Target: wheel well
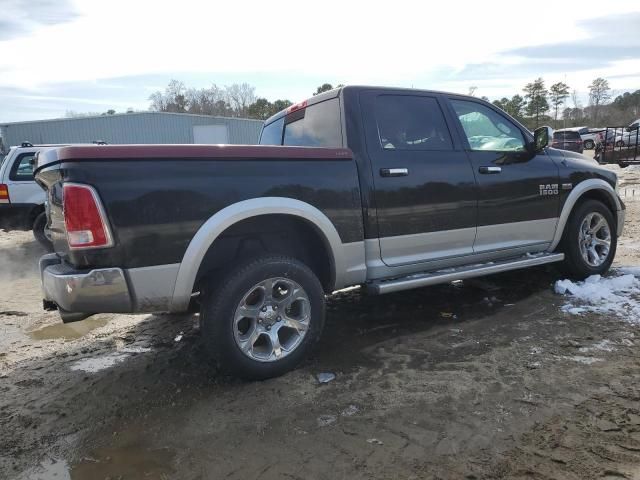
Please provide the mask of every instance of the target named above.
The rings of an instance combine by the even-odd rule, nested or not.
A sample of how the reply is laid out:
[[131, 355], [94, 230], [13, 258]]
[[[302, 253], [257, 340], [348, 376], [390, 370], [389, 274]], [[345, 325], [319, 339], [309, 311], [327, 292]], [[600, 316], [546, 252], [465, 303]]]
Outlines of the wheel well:
[[198, 291], [201, 280], [209, 276], [225, 273], [237, 263], [264, 253], [281, 254], [291, 256], [306, 264], [317, 276], [326, 292], [330, 292], [335, 282], [335, 268], [332, 254], [323, 234], [311, 223], [297, 216], [282, 214], [267, 214], [249, 218], [234, 224], [225, 230], [210, 246], [202, 261], [196, 276], [194, 290]]
[[607, 206], [611, 212], [615, 219], [617, 216], [617, 209], [615, 203], [611, 197], [606, 191], [599, 189], [594, 189], [586, 191], [576, 202], [576, 206], [588, 200], [595, 200], [599, 201]]

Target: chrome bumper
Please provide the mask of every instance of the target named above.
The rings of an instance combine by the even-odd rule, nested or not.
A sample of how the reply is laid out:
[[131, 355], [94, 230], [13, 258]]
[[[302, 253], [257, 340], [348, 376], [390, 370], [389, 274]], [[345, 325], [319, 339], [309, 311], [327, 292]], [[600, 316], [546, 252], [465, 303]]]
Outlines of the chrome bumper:
[[[87, 271], [77, 271], [62, 263], [56, 254], [44, 255], [39, 261], [43, 293], [45, 302], [52, 302], [57, 305], [63, 319], [68, 321], [79, 320], [96, 312], [125, 313], [133, 311], [133, 303], [127, 282], [123, 270], [119, 268], [96, 269]], [[65, 318], [65, 313], [71, 312], [77, 315]]]

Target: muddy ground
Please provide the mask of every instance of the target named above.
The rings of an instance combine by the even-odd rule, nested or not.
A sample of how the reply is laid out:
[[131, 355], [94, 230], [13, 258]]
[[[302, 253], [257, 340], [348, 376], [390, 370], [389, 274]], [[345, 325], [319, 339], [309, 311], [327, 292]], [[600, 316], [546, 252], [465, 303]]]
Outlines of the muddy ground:
[[[561, 310], [567, 299], [554, 293], [553, 285], [559, 274], [551, 268], [540, 268], [372, 298], [355, 289], [330, 298], [325, 334], [314, 355], [296, 371], [275, 380], [249, 383], [222, 377], [209, 365], [199, 340], [197, 316], [143, 315], [100, 315], [76, 324], [62, 325], [55, 313], [42, 312], [35, 261], [42, 252], [29, 233], [0, 233], [0, 478], [111, 479], [123, 478], [240, 479], [356, 479], [517, 478], [550, 479], [640, 479], [640, 326], [637, 318], [589, 313], [573, 316]], [[615, 265], [640, 265], [640, 204], [630, 192], [640, 184], [640, 170], [626, 169], [621, 188], [629, 188], [626, 230]], [[315, 377], [320, 372], [335, 372], [336, 379], [320, 385]]]

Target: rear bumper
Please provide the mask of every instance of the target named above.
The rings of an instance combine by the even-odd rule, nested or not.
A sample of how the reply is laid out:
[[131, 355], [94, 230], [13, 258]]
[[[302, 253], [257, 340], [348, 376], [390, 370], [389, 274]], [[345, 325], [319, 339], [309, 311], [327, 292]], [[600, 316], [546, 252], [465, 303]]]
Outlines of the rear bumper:
[[28, 230], [32, 228], [31, 221], [31, 216], [34, 210], [38, 206], [37, 204], [23, 203], [15, 204], [11, 203], [9, 204], [0, 204], [0, 229], [11, 230]]
[[62, 262], [55, 253], [42, 256], [39, 264], [45, 306], [56, 305], [64, 321], [80, 320], [96, 313], [127, 313], [160, 312], [170, 310], [179, 264], [163, 265], [132, 269], [110, 268], [83, 270], [77, 270]]
[[86, 316], [100, 312], [124, 313], [133, 311], [133, 304], [128, 285], [123, 270], [119, 268], [100, 269], [85, 271], [74, 270], [62, 263], [56, 254], [44, 255], [40, 260], [40, 268], [44, 300], [56, 304], [64, 319], [66, 313], [86, 314]]

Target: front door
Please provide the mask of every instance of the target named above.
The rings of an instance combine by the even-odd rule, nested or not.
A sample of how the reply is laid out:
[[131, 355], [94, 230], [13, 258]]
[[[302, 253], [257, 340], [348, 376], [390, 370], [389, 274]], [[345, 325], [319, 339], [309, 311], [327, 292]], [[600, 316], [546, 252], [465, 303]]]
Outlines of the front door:
[[474, 249], [475, 253], [523, 248], [528, 251], [543, 251], [553, 239], [558, 218], [560, 202], [559, 170], [551, 157], [544, 152], [534, 153], [529, 146], [532, 138], [528, 132], [524, 131], [499, 110], [478, 101], [453, 97], [448, 98], [454, 115], [459, 121], [458, 128], [461, 135], [467, 142], [466, 149], [477, 179], [478, 187], [478, 226]]
[[476, 231], [476, 184], [471, 164], [446, 121], [439, 96], [401, 91], [366, 91], [360, 95], [368, 154], [372, 164], [381, 256], [384, 263], [389, 266], [407, 265], [471, 254]]

